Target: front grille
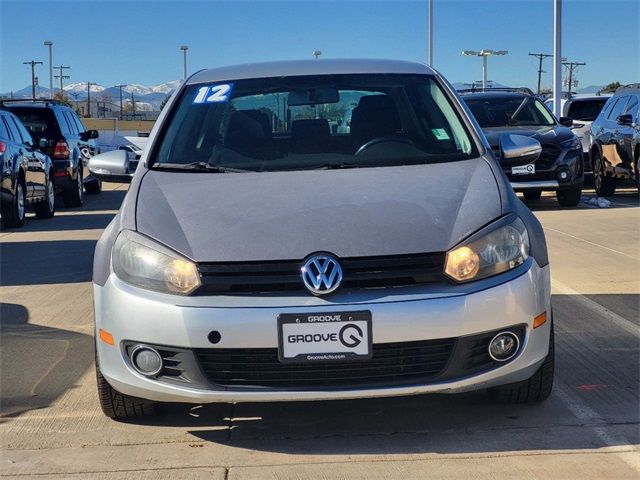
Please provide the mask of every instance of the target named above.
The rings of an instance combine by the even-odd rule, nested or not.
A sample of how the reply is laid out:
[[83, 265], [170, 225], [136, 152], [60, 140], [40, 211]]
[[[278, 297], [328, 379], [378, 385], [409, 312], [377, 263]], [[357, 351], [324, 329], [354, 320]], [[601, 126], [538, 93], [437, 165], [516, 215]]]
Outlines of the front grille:
[[550, 144], [542, 144], [542, 150], [539, 157], [535, 163], [537, 169], [545, 170], [551, 168], [557, 159], [561, 151], [560, 147]]
[[[301, 278], [300, 271], [303, 262], [295, 259], [285, 261], [253, 262], [200, 263], [198, 267], [202, 277], [203, 285], [195, 294], [229, 293], [238, 294], [273, 293], [290, 291], [305, 291]], [[373, 257], [362, 257], [339, 259], [343, 272], [343, 280], [339, 289], [360, 289], [398, 287], [447, 281], [443, 273], [445, 253], [437, 253]]]
[[436, 377], [446, 368], [456, 339], [439, 339], [434, 340], [378, 344], [374, 344], [372, 359], [348, 363], [320, 363], [284, 364], [279, 362], [277, 348], [243, 349], [198, 349], [194, 351], [201, 369], [208, 381], [218, 386], [233, 387], [265, 387], [281, 389], [309, 390], [331, 388], [356, 388], [380, 386], [397, 386], [423, 383]]

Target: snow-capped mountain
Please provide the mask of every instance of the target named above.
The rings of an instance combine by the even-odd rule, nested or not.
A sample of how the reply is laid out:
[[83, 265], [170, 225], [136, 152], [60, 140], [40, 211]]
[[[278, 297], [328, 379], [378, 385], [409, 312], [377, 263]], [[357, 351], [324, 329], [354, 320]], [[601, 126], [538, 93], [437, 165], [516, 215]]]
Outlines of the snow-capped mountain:
[[[85, 93], [86, 95], [87, 89], [87, 82], [83, 83], [74, 83], [64, 86], [63, 89], [65, 92], [72, 93]], [[90, 88], [91, 93], [99, 93], [105, 90], [105, 87], [98, 84], [92, 84]]]
[[[123, 103], [130, 102], [133, 94], [137, 109], [150, 111], [158, 110], [163, 100], [170, 94], [181, 84], [181, 80], [174, 80], [164, 83], [151, 86], [147, 86], [139, 84], [127, 84], [122, 87], [122, 91]], [[99, 84], [95, 84], [90, 87], [92, 99], [103, 101], [119, 104], [120, 98], [120, 88], [116, 86], [106, 87]], [[66, 85], [63, 88], [65, 93], [74, 100], [82, 100], [87, 98], [87, 82], [80, 82]], [[32, 94], [31, 84], [21, 90], [4, 93], [0, 93], [0, 97], [27, 98], [31, 98]], [[36, 88], [36, 97], [41, 98], [48, 97], [49, 93], [48, 88], [38, 85]], [[59, 91], [59, 88], [54, 88], [55, 92]]]

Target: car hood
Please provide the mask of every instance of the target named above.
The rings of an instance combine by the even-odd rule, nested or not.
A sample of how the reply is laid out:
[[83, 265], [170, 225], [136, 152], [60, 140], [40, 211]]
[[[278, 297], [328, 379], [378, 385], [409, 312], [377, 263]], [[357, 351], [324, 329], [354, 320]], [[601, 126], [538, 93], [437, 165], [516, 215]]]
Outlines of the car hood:
[[538, 127], [524, 126], [520, 127], [516, 126], [484, 128], [483, 131], [491, 147], [495, 147], [499, 146], [499, 140], [501, 135], [508, 134], [514, 134], [527, 136], [536, 139], [542, 144], [558, 144], [573, 137], [573, 132], [567, 127], [555, 125], [557, 126], [542, 126]]
[[501, 214], [501, 202], [495, 178], [485, 158], [437, 164], [393, 167], [249, 173], [210, 173], [147, 171], [139, 188], [136, 210], [136, 223], [138, 231], [166, 245], [193, 260], [209, 262], [302, 259], [314, 252], [325, 251], [341, 257], [372, 256], [445, 251]]

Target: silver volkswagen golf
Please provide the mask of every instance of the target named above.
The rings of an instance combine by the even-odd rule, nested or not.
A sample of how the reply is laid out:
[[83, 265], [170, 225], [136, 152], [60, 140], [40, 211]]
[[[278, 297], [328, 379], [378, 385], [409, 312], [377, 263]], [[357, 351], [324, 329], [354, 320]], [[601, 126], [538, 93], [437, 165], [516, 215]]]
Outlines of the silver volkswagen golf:
[[[201, 71], [190, 77], [172, 96], [154, 127], [138, 167], [131, 174], [125, 151], [114, 151], [93, 157], [88, 164], [93, 175], [104, 181], [132, 182], [120, 210], [97, 243], [93, 271], [98, 389], [103, 413], [118, 420], [154, 414], [158, 402], [238, 402], [349, 399], [486, 389], [499, 402], [533, 402], [545, 400], [552, 390], [554, 364], [549, 265], [543, 230], [528, 208], [516, 197], [473, 117], [447, 82], [435, 71], [419, 63], [365, 60], [314, 60], [251, 64]], [[537, 140], [507, 134], [500, 141], [501, 155], [528, 164], [541, 153]]]

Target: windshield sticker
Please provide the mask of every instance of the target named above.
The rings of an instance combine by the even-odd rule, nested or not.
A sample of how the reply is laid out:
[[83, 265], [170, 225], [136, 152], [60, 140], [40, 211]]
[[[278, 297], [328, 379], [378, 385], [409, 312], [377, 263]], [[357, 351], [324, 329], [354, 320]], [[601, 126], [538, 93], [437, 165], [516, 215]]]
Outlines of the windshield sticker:
[[233, 83], [225, 84], [205, 86], [199, 88], [193, 101], [194, 104], [211, 103], [223, 103], [229, 100], [233, 87]]
[[445, 129], [439, 128], [437, 129], [432, 129], [432, 131], [437, 140], [450, 140], [450, 138]]

